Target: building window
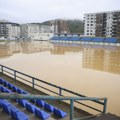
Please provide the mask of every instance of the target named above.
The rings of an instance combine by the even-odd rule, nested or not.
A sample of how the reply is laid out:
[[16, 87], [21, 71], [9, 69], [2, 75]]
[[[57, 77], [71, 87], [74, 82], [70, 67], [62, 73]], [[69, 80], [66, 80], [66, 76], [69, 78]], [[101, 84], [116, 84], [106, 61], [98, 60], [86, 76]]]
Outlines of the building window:
[[86, 25], [89, 26], [89, 24]]

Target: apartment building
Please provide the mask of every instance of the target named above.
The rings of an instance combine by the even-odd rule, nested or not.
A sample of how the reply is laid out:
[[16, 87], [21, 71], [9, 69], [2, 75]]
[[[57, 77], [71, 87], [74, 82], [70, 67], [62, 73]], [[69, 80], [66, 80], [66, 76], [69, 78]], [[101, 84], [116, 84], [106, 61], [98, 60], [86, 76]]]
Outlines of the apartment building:
[[84, 15], [84, 35], [87, 36], [105, 37], [120, 37], [120, 11], [112, 11], [108, 12], [104, 12], [94, 13], [89, 13]]
[[33, 39], [40, 40], [46, 40], [50, 39], [53, 35], [53, 33], [51, 31], [51, 26], [43, 25], [38, 24], [40, 23], [36, 24], [38, 23], [30, 23], [26, 24], [22, 24], [21, 27], [21, 37], [24, 38], [29, 38], [35, 40]]
[[70, 33], [67, 23], [65, 20], [57, 19], [58, 20], [54, 20], [50, 21], [52, 31], [56, 34], [59, 34], [57, 33], [62, 34]]
[[20, 25], [16, 23], [14, 23], [4, 20], [0, 20], [0, 38], [6, 38], [13, 39], [21, 37], [20, 36]]

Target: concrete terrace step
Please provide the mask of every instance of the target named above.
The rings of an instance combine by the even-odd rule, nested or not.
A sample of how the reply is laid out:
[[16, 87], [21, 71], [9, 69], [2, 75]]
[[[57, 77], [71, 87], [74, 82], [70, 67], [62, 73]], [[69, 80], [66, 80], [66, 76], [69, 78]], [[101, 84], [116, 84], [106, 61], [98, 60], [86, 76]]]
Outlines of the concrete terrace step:
[[[55, 107], [47, 103], [45, 103], [44, 110], [42, 110], [28, 101], [26, 100], [18, 100], [17, 102], [25, 108], [26, 108], [27, 103], [30, 103], [32, 108], [34, 105], [35, 107], [35, 109], [33, 113], [39, 117], [40, 118], [44, 120], [47, 119], [52, 115], [54, 115], [58, 117], [59, 118], [63, 118], [67, 116], [67, 113], [63, 111], [58, 109], [58, 111], [56, 112], [54, 112]], [[1, 91], [6, 93], [6, 90], [8, 90], [9, 86], [8, 87], [8, 81], [7, 83], [6, 79], [0, 79], [0, 83], [1, 83], [0, 89]], [[15, 87], [16, 87], [16, 91], [18, 94], [20, 90], [21, 90], [23, 89], [19, 88], [16, 86], [10, 83], [9, 84], [10, 84]], [[18, 114], [16, 113], [18, 112], [13, 111], [13, 114], [16, 114], [15, 116]], [[13, 90], [13, 89], [11, 89], [10, 91], [12, 94]], [[51, 113], [47, 113], [45, 110], [49, 111]], [[10, 109], [9, 108], [9, 105], [8, 108], [7, 107], [6, 105], [6, 109]], [[7, 102], [10, 104], [12, 103]], [[24, 115], [24, 112], [20, 112], [23, 113]], [[6, 110], [4, 109], [3, 109], [4, 111]], [[10, 112], [9, 115], [11, 115]]]
[[90, 120], [120, 120], [120, 117], [110, 113], [106, 114], [100, 116], [93, 119]]
[[[26, 85], [25, 84], [20, 82], [20, 81], [15, 82], [14, 79], [11, 78], [5, 75], [3, 77], [0, 73], [0, 78], [6, 79], [8, 82], [18, 87], [23, 89], [23, 90], [28, 92], [29, 93], [34, 94], [47, 95], [49, 95], [45, 93], [35, 89], [33, 92], [33, 90], [30, 86]], [[68, 114], [67, 115], [65, 118], [61, 119], [59, 117], [59, 120], [70, 120], [69, 116], [70, 112], [70, 108], [69, 104], [66, 103], [62, 101], [60, 102], [56, 100], [55, 101], [51, 100], [46, 100], [44, 101], [50, 104], [50, 105], [54, 105], [55, 107], [64, 111]], [[14, 104], [14, 105], [25, 113], [30, 116], [30, 120], [36, 120], [39, 118], [37, 117], [36, 116], [31, 114], [29, 111], [25, 110], [25, 108], [24, 108], [18, 104], [15, 102], [17, 101], [9, 100], [10, 102]], [[78, 118], [86, 116], [89, 116], [90, 114], [82, 110], [75, 108], [74, 115], [74, 117]], [[9, 118], [7, 117], [2, 113], [4, 113], [0, 108], [0, 115], [2, 115], [2, 118], [5, 120], [10, 120], [6, 118]], [[58, 119], [58, 117], [56, 118], [52, 113], [51, 116], [48, 120], [54, 120]], [[42, 108], [39, 106], [38, 106], [38, 107]], [[34, 103], [33, 101], [32, 103]], [[59, 103], [61, 104], [58, 104]]]

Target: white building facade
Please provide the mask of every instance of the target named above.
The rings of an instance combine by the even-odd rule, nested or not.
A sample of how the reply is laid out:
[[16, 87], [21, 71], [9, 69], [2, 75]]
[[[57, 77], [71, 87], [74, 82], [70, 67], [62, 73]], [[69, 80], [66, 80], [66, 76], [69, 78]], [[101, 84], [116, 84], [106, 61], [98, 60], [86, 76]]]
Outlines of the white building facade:
[[84, 35], [87, 36], [105, 37], [120, 37], [120, 11], [111, 11], [109, 12], [92, 13], [89, 13], [84, 15]]
[[95, 36], [95, 32], [96, 22], [96, 14], [92, 13], [94, 14], [85, 14], [84, 21], [84, 35], [87, 36]]
[[51, 33], [51, 27], [46, 25], [42, 25], [33, 23], [28, 23], [30, 24], [22, 24], [21, 27], [21, 37], [23, 38], [27, 38], [35, 40], [49, 40], [52, 36], [53, 38], [53, 33]]
[[2, 38], [15, 39], [20, 37], [20, 25], [16, 23], [9, 22], [4, 20], [0, 20], [0, 37]]
[[7, 24], [8, 32], [8, 38], [12, 39], [19, 38], [20, 38], [20, 25], [13, 23], [11, 24]]

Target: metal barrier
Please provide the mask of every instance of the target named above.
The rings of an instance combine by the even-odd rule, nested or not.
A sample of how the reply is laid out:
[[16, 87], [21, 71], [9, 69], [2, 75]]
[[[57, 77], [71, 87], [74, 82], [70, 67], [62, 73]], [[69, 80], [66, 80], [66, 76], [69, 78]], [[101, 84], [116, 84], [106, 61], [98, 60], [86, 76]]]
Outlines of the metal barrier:
[[[39, 79], [29, 75], [23, 73], [8, 67], [4, 66], [5, 65], [0, 65], [0, 71], [2, 74], [3, 75], [8, 75], [8, 74], [13, 76], [14, 80], [17, 81], [17, 77], [18, 78], [25, 81], [29, 83], [31, 83], [33, 89], [35, 89], [35, 86], [39, 87], [43, 89], [53, 93], [60, 96], [53, 97], [55, 96], [44, 96], [30, 95], [32, 96], [25, 95], [27, 96], [23, 95], [15, 95], [11, 96], [6, 94], [8, 96], [4, 96], [4, 94], [0, 94], [0, 98], [7, 97], [11, 99], [15, 97], [19, 97], [29, 99], [37, 98], [51, 100], [49, 99], [56, 100], [70, 100], [70, 120], [73, 120], [74, 102], [76, 102], [84, 106], [99, 112], [102, 113], [106, 113], [107, 103], [107, 98], [91, 98], [77, 93], [59, 86], [53, 84]], [[100, 110], [91, 106], [85, 104], [81, 102], [78, 102], [81, 100], [88, 100], [94, 102], [103, 106], [103, 110]], [[45, 84], [58, 89], [60, 91], [58, 92], [54, 91], [39, 85], [34, 82], [37, 81], [38, 81]], [[62, 92], [64, 91], [67, 92], [73, 95], [76, 95], [76, 97], [67, 97], [63, 96]], [[29, 81], [24, 78], [23, 78], [18, 75], [22, 75], [31, 79], [33, 81], [31, 82]]]

